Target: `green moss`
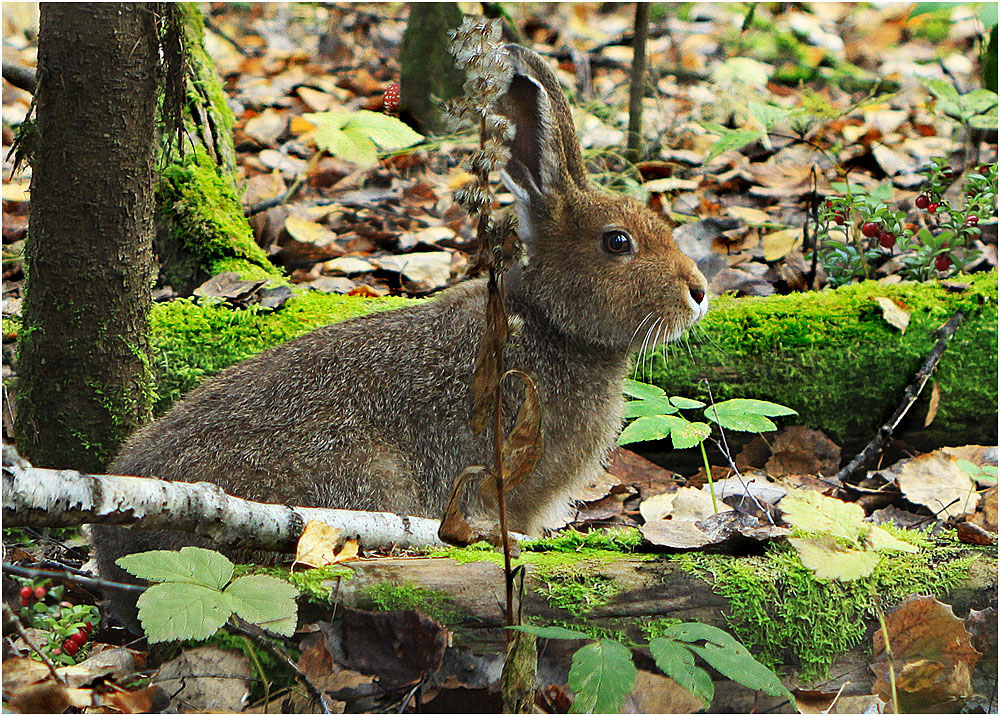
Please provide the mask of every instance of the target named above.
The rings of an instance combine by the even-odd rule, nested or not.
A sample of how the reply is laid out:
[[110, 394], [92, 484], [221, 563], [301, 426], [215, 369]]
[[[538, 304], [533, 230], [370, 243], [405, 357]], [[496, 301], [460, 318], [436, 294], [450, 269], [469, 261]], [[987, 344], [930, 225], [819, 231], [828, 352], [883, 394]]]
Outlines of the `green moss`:
[[262, 574], [274, 577], [290, 583], [298, 589], [302, 595], [314, 603], [325, 604], [330, 604], [335, 596], [336, 586], [340, 580], [350, 579], [354, 577], [354, 571], [347, 567], [335, 565], [298, 571], [291, 570], [286, 567], [245, 564], [234, 566], [234, 576], [238, 577], [247, 574]]
[[454, 623], [461, 619], [461, 614], [454, 606], [452, 599], [447, 593], [430, 589], [409, 580], [401, 584], [385, 582], [367, 586], [363, 591], [363, 595], [369, 600], [375, 611], [415, 610], [444, 624]]
[[638, 620], [638, 624], [639, 629], [644, 636], [647, 642], [662, 636], [667, 629], [681, 623], [683, 623], [681, 619], [673, 618], [664, 617], [650, 620]]
[[546, 551], [579, 552], [583, 550], [598, 550], [632, 553], [642, 545], [644, 540], [640, 531], [634, 528], [616, 528], [614, 529], [600, 529], [585, 533], [570, 529], [564, 530], [549, 538], [528, 541], [522, 544], [522, 548], [529, 551]]
[[918, 593], [939, 596], [958, 586], [967, 575], [974, 558], [956, 545], [923, 549], [918, 554], [885, 553], [871, 577], [848, 582], [818, 580], [801, 562], [796, 551], [787, 542], [772, 545], [763, 556], [736, 558], [724, 555], [686, 554], [672, 557], [685, 570], [710, 580], [715, 591], [729, 600], [731, 605], [729, 620], [735, 634], [757, 658], [771, 666], [780, 663], [798, 663], [798, 677], [805, 681], [822, 678], [837, 657], [862, 641], [869, 627], [866, 621], [874, 618], [876, 599], [884, 610], [911, 594]]
[[[864, 282], [827, 291], [758, 298], [718, 297], [706, 318], [691, 331], [685, 346], [659, 349], [652, 363], [652, 381], [672, 394], [707, 399], [702, 379], [709, 379], [716, 401], [737, 397], [771, 400], [799, 411], [801, 424], [824, 430], [836, 443], [858, 436], [868, 438], [898, 405], [903, 391], [936, 342], [938, 329], [960, 308], [967, 317], [950, 342], [933, 377], [942, 391], [937, 419], [928, 427], [907, 435], [922, 445], [944, 445], [959, 430], [969, 442], [995, 443], [997, 402], [997, 272], [960, 277], [971, 286], [964, 292], [950, 292], [935, 282], [886, 284]], [[886, 296], [902, 301], [912, 316], [905, 334], [886, 323], [874, 298]], [[929, 390], [909, 414], [925, 416]], [[664, 361], [664, 350], [671, 351]]]
[[269, 311], [256, 307], [233, 309], [221, 304], [207, 304], [181, 299], [153, 306], [151, 314], [151, 338], [157, 397], [154, 407], [155, 414], [161, 414], [182, 395], [198, 385], [203, 379], [266, 349], [294, 338], [320, 326], [373, 312], [413, 304], [411, 300], [393, 297], [372, 299], [308, 292], [290, 299], [280, 311]]

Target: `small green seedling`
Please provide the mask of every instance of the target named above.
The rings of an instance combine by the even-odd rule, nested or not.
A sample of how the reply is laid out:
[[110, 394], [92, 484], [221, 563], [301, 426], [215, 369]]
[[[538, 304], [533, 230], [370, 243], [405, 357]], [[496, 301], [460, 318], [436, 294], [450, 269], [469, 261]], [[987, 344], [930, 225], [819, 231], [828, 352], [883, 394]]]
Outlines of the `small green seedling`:
[[659, 387], [627, 379], [624, 389], [625, 394], [636, 399], [625, 403], [625, 419], [633, 419], [616, 441], [621, 445], [650, 440], [660, 440], [669, 436], [675, 450], [699, 446], [711, 493], [714, 511], [718, 514], [718, 506], [704, 442], [711, 435], [712, 429], [708, 422], [692, 421], [680, 415], [678, 411], [704, 408], [705, 419], [718, 424], [722, 429], [760, 433], [776, 430], [777, 426], [768, 417], [798, 415], [795, 410], [767, 401], [744, 399], [732, 399], [707, 406], [703, 402], [678, 396], [668, 397]]
[[153, 551], [128, 555], [117, 560], [116, 564], [137, 577], [156, 583], [145, 591], [138, 599], [139, 618], [150, 643], [190, 639], [201, 640], [209, 638], [234, 615], [282, 636], [292, 636], [296, 623], [296, 588], [283, 580], [264, 575], [247, 575], [233, 579], [234, 564], [216, 551], [193, 547], [185, 547], [178, 551]]
[[[695, 656], [715, 669], [725, 677], [771, 696], [786, 698], [795, 706], [795, 699], [775, 673], [756, 660], [742, 644], [725, 631], [709, 625], [692, 622], [672, 625], [647, 644], [658, 668], [699, 699], [708, 709], [714, 697], [714, 685], [707, 671], [695, 663]], [[569, 685], [575, 696], [570, 713], [619, 713], [626, 697], [633, 689], [637, 674], [629, 648], [614, 639], [595, 640], [587, 634], [561, 627], [515, 626], [510, 628], [548, 639], [584, 639], [592, 642], [575, 651], [569, 675]]]
[[357, 164], [362, 167], [374, 166], [378, 160], [377, 146], [390, 152], [412, 146], [422, 140], [423, 136], [395, 117], [365, 109], [353, 112], [335, 111], [303, 114], [303, 118], [315, 125], [314, 140], [319, 148], [327, 151], [332, 155]]

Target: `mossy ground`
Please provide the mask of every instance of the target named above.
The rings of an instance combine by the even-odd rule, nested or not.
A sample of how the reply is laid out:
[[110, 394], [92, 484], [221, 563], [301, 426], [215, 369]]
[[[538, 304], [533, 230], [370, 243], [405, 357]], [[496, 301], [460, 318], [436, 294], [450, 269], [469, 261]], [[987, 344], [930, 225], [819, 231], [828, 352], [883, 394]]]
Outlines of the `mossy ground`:
[[[909, 435], [927, 445], [949, 445], [957, 428], [969, 442], [995, 443], [997, 436], [997, 272], [959, 277], [969, 288], [964, 291], [951, 292], [936, 282], [884, 284], [866, 281], [834, 290], [748, 300], [722, 297], [714, 301], [707, 317], [691, 331], [685, 341], [658, 351], [652, 363], [652, 381], [672, 394], [707, 400], [703, 379], [709, 379], [715, 400], [753, 398], [772, 401], [798, 410], [800, 423], [822, 430], [840, 445], [854, 437], [869, 438], [897, 407], [904, 390], [936, 342], [938, 329], [960, 308], [967, 316], [950, 342], [932, 378], [941, 389], [938, 415], [929, 427]], [[902, 302], [912, 317], [904, 334], [886, 322], [875, 297], [888, 297]], [[931, 390], [927, 390], [910, 414], [924, 418]]]
[[381, 310], [387, 310], [409, 304], [411, 300], [393, 297], [370, 299], [309, 292], [290, 299], [280, 311], [270, 311], [254, 308], [235, 310], [225, 305], [180, 299], [154, 306], [151, 314], [152, 346], [157, 399], [154, 404], [154, 413], [161, 414], [176, 400], [195, 387], [205, 378], [266, 349], [289, 340], [321, 326]]

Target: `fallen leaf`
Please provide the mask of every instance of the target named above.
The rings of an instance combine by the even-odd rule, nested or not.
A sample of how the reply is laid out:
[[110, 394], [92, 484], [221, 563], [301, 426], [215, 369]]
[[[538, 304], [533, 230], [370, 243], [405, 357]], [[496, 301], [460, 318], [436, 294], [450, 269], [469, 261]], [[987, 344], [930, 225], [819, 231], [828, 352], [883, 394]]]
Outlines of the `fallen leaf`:
[[751, 226], [755, 226], [774, 221], [772, 217], [764, 211], [752, 208], [739, 206], [731, 206], [726, 208], [726, 213], [734, 217], [742, 220]]
[[838, 471], [841, 459], [841, 449], [821, 431], [801, 426], [789, 426], [782, 429], [770, 443], [771, 455], [764, 466], [768, 473], [774, 475], [832, 475]]
[[927, 412], [923, 423], [924, 427], [928, 427], [932, 423], [936, 416], [939, 408], [941, 393], [940, 385], [937, 381], [933, 381]]
[[802, 230], [798, 228], [791, 228], [776, 231], [762, 236], [761, 242], [765, 261], [777, 261], [802, 244]]
[[332, 273], [346, 275], [351, 275], [370, 272], [376, 269], [375, 265], [365, 260], [352, 256], [342, 256], [325, 262], [323, 266], [324, 270]]
[[680, 686], [672, 678], [640, 669], [637, 673], [633, 690], [626, 698], [624, 712], [643, 714], [686, 714], [695, 713], [704, 709], [700, 699], [689, 691]]
[[899, 329], [901, 333], [904, 333], [909, 324], [910, 318], [910, 313], [903, 302], [887, 297], [877, 297], [873, 300], [879, 305], [882, 310], [884, 319], [891, 325]]
[[243, 133], [262, 147], [270, 147], [275, 145], [279, 136], [285, 131], [287, 123], [287, 115], [269, 107], [258, 115], [248, 120], [243, 127]]
[[980, 500], [977, 510], [968, 521], [996, 535], [998, 528], [998, 487], [995, 485], [987, 489]]
[[662, 493], [652, 496], [642, 501], [639, 506], [640, 514], [647, 523], [662, 519], [668, 516], [673, 509], [673, 505], [675, 493]]
[[818, 579], [848, 581], [868, 576], [873, 572], [880, 558], [876, 552], [864, 550], [851, 549], [841, 546], [829, 533], [808, 538], [789, 538], [789, 542], [797, 551], [804, 566], [812, 570]]
[[184, 704], [185, 710], [207, 713], [235, 713], [241, 710], [250, 692], [250, 681], [253, 671], [248, 658], [238, 652], [205, 646], [185, 651], [178, 657], [164, 664], [151, 681], [173, 696], [175, 702]]
[[321, 567], [336, 563], [338, 550], [343, 539], [343, 530], [334, 527], [318, 520], [309, 520], [306, 524], [296, 546], [296, 554], [293, 564], [303, 564], [313, 567]]
[[[972, 645], [972, 637], [966, 629], [963, 621], [954, 615], [952, 607], [927, 596], [910, 596], [895, 609], [885, 615], [885, 623], [890, 645], [900, 705], [904, 712], [952, 712], [972, 694], [971, 674], [981, 654]], [[876, 630], [873, 635], [872, 670], [877, 676], [872, 690], [884, 700], [890, 701], [889, 664], [882, 630]]]
[[319, 246], [325, 246], [337, 240], [337, 235], [317, 222], [301, 217], [295, 214], [290, 214], [285, 221], [285, 229], [292, 238], [303, 243], [315, 244]]
[[925, 506], [941, 519], [960, 516], [974, 510], [976, 505], [975, 486], [971, 478], [959, 465], [959, 459], [939, 450], [919, 457], [901, 460], [880, 473], [885, 480], [896, 482], [906, 499], [913, 503]]
[[678, 549], [699, 549], [710, 545], [718, 547], [730, 542], [737, 544], [744, 543], [748, 539], [756, 541], [763, 541], [790, 534], [790, 530], [762, 523], [755, 517], [736, 511], [727, 511], [714, 514], [702, 520], [680, 519], [663, 519], [644, 524], [640, 529], [645, 539], [653, 544]]
[[451, 254], [445, 251], [432, 251], [382, 257], [373, 259], [373, 263], [383, 270], [399, 273], [408, 280], [416, 284], [424, 291], [447, 286], [451, 273]]

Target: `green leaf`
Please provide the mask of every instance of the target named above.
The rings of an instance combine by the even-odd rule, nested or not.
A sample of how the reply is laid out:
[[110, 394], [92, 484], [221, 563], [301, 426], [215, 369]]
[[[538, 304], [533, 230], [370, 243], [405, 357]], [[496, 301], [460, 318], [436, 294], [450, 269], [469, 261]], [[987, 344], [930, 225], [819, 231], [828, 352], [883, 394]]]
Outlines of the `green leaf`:
[[232, 615], [232, 605], [228, 596], [222, 592], [199, 584], [176, 582], [166, 582], [149, 587], [137, 600], [139, 619], [150, 643], [191, 639], [202, 640], [212, 636]]
[[701, 401], [678, 396], [672, 396], [670, 399], [670, 403], [680, 409], [694, 409], [704, 407], [705, 403]]
[[996, 128], [998, 123], [998, 116], [996, 112], [991, 114], [977, 115], [969, 118], [968, 123], [970, 127], [977, 129], [982, 129], [987, 130]]
[[625, 404], [625, 412], [624, 417], [627, 419], [650, 416], [661, 415], [669, 415], [677, 412], [677, 408], [669, 401], [662, 397], [643, 400], [630, 401]]
[[688, 421], [682, 418], [677, 418], [684, 423], [679, 424], [671, 430], [671, 441], [675, 449], [684, 449], [696, 446], [703, 441], [711, 434], [711, 427], [705, 423]]
[[116, 560], [117, 565], [139, 578], [155, 582], [182, 582], [201, 585], [213, 589], [220, 590], [232, 579], [233, 565], [231, 561], [216, 551], [188, 546], [176, 551], [158, 550], [127, 555]]
[[881, 527], [872, 524], [868, 524], [867, 545], [870, 549], [880, 551], [899, 551], [909, 553], [919, 553], [919, 548], [914, 545], [897, 538]]
[[980, 14], [980, 18], [986, 30], [989, 31], [998, 24], [998, 3], [994, 2], [983, 2], [981, 5]]
[[871, 575], [878, 563], [880, 558], [877, 552], [844, 547], [828, 534], [805, 538], [789, 538], [789, 543], [796, 549], [804, 566], [813, 571], [817, 579], [826, 580], [852, 581]]
[[733, 644], [725, 647], [710, 642], [704, 646], [691, 645], [690, 649], [726, 677], [753, 690], [760, 691], [770, 696], [786, 698], [795, 706], [795, 698], [782, 683], [775, 673], [753, 658], [749, 651], [741, 644], [733, 639]]
[[224, 592], [230, 598], [233, 611], [241, 618], [277, 634], [290, 637], [295, 631], [297, 612], [296, 598], [299, 592], [294, 586], [280, 579], [264, 575], [247, 575], [234, 580]]
[[673, 421], [677, 420], [676, 416], [662, 415], [640, 417], [626, 427], [617, 440], [617, 444], [622, 445], [644, 441], [662, 439], [669, 435], [675, 423]]
[[706, 641], [725, 647], [740, 643], [733, 636], [723, 630], [716, 627], [698, 622], [690, 622], [672, 625], [663, 631], [662, 637], [669, 639], [687, 642]]
[[659, 637], [650, 641], [649, 648], [657, 666], [663, 673], [676, 681], [678, 685], [692, 693], [703, 702], [706, 710], [714, 698], [714, 685], [711, 678], [705, 670], [695, 665], [693, 653], [686, 647], [676, 642], [665, 638]]
[[911, 19], [920, 15], [934, 13], [946, 9], [950, 9], [963, 3], [958, 2], [922, 2], [914, 4], [907, 19]]
[[[704, 163], [708, 163], [718, 156], [728, 151], [740, 149], [749, 144], [761, 138], [762, 134], [760, 131], [738, 130], [730, 130], [722, 128], [722, 135], [711, 147], [708, 155]], [[720, 133], [713, 130], [709, 130], [715, 133]]]
[[768, 432], [776, 429], [775, 424], [764, 416], [797, 415], [797, 412], [787, 407], [766, 401], [736, 398], [718, 403], [705, 409], [704, 414], [708, 419], [719, 423], [722, 427], [727, 429], [748, 432]]
[[627, 378], [624, 384], [623, 392], [630, 397], [640, 399], [650, 399], [665, 396], [665, 391], [656, 386], [636, 381]]
[[424, 137], [397, 118], [381, 113], [364, 110], [360, 110], [351, 114], [350, 118], [344, 127], [345, 131], [351, 129], [361, 132], [385, 150], [395, 150], [411, 146], [421, 141]]
[[786, 521], [793, 526], [807, 532], [823, 533], [857, 542], [860, 534], [867, 529], [867, 524], [863, 521], [865, 516], [864, 509], [856, 503], [843, 501], [824, 496], [815, 491], [795, 491], [786, 495], [779, 504]]
[[953, 85], [938, 78], [919, 77], [920, 82], [933, 94], [938, 98], [939, 102], [938, 108], [947, 114], [960, 115], [962, 107], [960, 96]]
[[624, 703], [624, 699], [633, 688], [637, 673], [628, 649], [616, 641], [604, 639], [583, 647], [574, 654], [569, 674], [569, 685], [576, 696], [570, 710], [571, 713], [619, 713]]
[[748, 112], [759, 124], [765, 132], [790, 114], [792, 110], [753, 100], [750, 100], [747, 105]]
[[962, 104], [971, 114], [980, 115], [986, 115], [992, 112], [995, 114], [998, 103], [998, 97], [997, 93], [984, 89], [978, 89], [962, 96]]
[[532, 634], [539, 638], [550, 639], [568, 639], [573, 640], [584, 639], [591, 640], [593, 637], [585, 633], [564, 628], [557, 626], [542, 627], [530, 625], [519, 625], [506, 628]]

